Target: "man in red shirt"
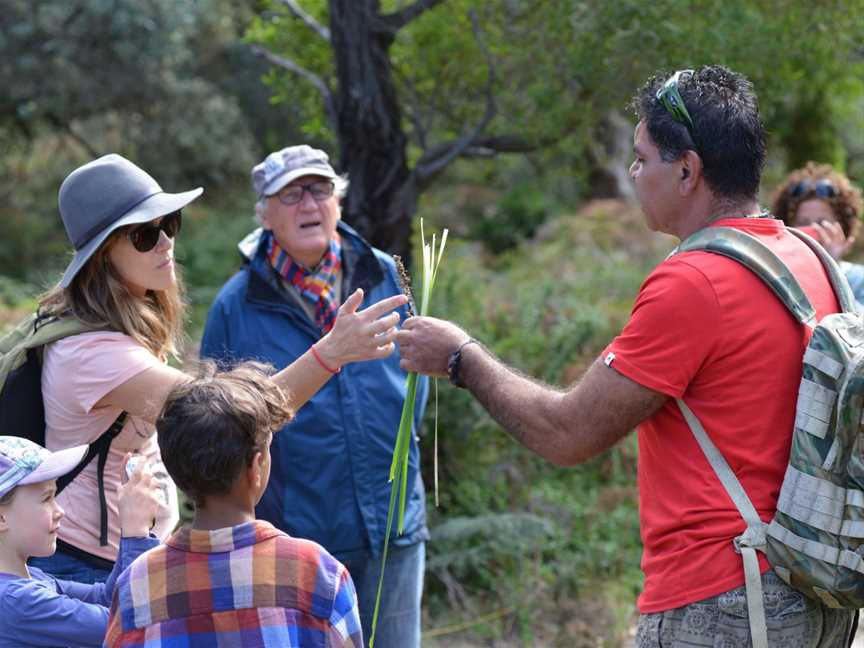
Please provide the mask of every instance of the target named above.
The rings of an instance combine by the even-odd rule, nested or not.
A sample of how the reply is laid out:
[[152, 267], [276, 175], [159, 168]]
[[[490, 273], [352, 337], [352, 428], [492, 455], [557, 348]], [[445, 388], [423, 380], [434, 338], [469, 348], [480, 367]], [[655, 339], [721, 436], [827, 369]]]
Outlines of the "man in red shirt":
[[[732, 468], [764, 521], [772, 519], [788, 459], [803, 355], [809, 335], [761, 280], [734, 260], [705, 252], [686, 252], [664, 261], [644, 281], [627, 325], [576, 384], [560, 390], [526, 378], [508, 368], [454, 324], [431, 318], [408, 319], [398, 337], [403, 368], [449, 378], [468, 389], [514, 438], [556, 465], [575, 465], [609, 448], [638, 425], [640, 514], [645, 582], [638, 604], [641, 611], [636, 646], [747, 646], [750, 638], [742, 563], [731, 542], [746, 525], [704, 456], [674, 400], [683, 397]], [[827, 276], [814, 253], [759, 207], [756, 197], [765, 156], [764, 133], [751, 84], [744, 77], [718, 65], [651, 79], [633, 99], [639, 121], [634, 134], [635, 159], [629, 170], [649, 228], [684, 239], [704, 227], [734, 227], [760, 239], [788, 265], [821, 317], [840, 310]], [[846, 647], [851, 632], [852, 612], [829, 609], [785, 585], [760, 557], [770, 645]]]

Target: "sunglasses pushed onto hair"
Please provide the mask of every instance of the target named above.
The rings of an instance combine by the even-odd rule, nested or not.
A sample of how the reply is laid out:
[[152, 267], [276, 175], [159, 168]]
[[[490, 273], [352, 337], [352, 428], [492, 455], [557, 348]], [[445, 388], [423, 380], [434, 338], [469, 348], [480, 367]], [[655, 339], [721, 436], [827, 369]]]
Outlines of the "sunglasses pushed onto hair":
[[805, 180], [800, 181], [790, 188], [789, 194], [791, 197], [796, 198], [812, 194], [819, 198], [832, 198], [837, 197], [838, 193], [832, 182], [827, 179], [822, 179], [817, 181]]
[[173, 239], [180, 230], [182, 222], [182, 212], [179, 210], [163, 216], [159, 224], [148, 223], [129, 229], [128, 236], [135, 249], [140, 252], [147, 252], [152, 250], [158, 243], [160, 237], [160, 233], [164, 232], [169, 239]]
[[695, 127], [692, 119], [681, 96], [678, 88], [680, 80], [683, 75], [693, 75], [695, 70], [689, 69], [686, 69], [677, 71], [665, 81], [663, 85], [657, 90], [655, 97], [675, 121], [685, 126], [695, 145], [694, 131]]

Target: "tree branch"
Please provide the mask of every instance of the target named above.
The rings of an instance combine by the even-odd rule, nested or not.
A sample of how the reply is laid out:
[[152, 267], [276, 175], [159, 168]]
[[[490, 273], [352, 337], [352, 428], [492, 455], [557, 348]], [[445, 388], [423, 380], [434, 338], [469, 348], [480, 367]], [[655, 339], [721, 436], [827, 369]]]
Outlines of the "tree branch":
[[388, 32], [394, 33], [405, 26], [428, 10], [436, 6], [446, 0], [416, 0], [414, 3], [398, 11], [380, 17], [380, 22]]
[[[490, 157], [500, 153], [528, 153], [559, 141], [560, 137], [550, 138], [546, 140], [530, 140], [518, 135], [498, 135], [474, 139], [469, 146], [464, 149], [461, 155], [465, 157]], [[442, 142], [424, 153], [424, 157], [428, 156], [429, 159], [435, 159], [444, 154], [455, 145], [458, 140], [453, 140], [446, 142]]]
[[486, 110], [480, 121], [473, 130], [456, 140], [447, 148], [435, 147], [435, 154], [430, 155], [428, 151], [422, 156], [415, 167], [418, 183], [422, 185], [428, 182], [431, 178], [439, 173], [454, 160], [465, 152], [475, 141], [494, 117], [497, 111], [493, 89], [495, 81], [495, 68], [490, 54], [481, 39], [477, 17], [472, 9], [469, 14], [476, 39], [486, 58], [488, 71], [486, 90]]
[[331, 34], [329, 29], [322, 25], [309, 14], [303, 10], [295, 0], [278, 0], [281, 4], [285, 5], [294, 16], [302, 21], [308, 27], [317, 34], [324, 40], [329, 43], [331, 42]]
[[75, 6], [68, 16], [65, 18], [59, 31], [59, 33], [63, 33], [66, 30], [71, 27], [73, 23], [77, 21], [79, 17], [83, 14], [83, 8], [80, 3], [76, 6]]
[[57, 115], [53, 113], [46, 113], [45, 117], [48, 122], [57, 129], [63, 132], [85, 150], [91, 158], [96, 158], [100, 156], [99, 152], [80, 134], [75, 130], [71, 123], [63, 120]]
[[325, 105], [325, 109], [330, 126], [336, 132], [338, 125], [333, 94], [326, 82], [320, 77], [312, 72], [304, 68], [290, 59], [277, 55], [258, 45], [251, 45], [251, 50], [256, 56], [260, 56], [266, 59], [269, 63], [288, 70], [307, 80], [314, 85], [322, 96]]
[[425, 151], [428, 147], [427, 138], [427, 129], [423, 119], [422, 102], [412, 80], [408, 77], [402, 74], [398, 68], [394, 68], [394, 75], [399, 78], [405, 87], [410, 98], [410, 106], [407, 106], [406, 114], [408, 118], [414, 126], [414, 134], [417, 138], [418, 143], [421, 149]]

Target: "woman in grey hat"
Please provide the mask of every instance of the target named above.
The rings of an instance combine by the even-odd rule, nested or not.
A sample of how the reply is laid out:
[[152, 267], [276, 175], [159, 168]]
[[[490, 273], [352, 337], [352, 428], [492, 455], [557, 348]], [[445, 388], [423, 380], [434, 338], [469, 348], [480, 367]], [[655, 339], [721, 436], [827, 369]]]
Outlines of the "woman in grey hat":
[[[58, 577], [85, 582], [105, 580], [116, 557], [120, 533], [116, 504], [124, 453], [133, 452], [145, 456], [164, 485], [162, 503], [153, 531], [164, 540], [178, 521], [176, 494], [159, 456], [154, 425], [168, 392], [188, 375], [166, 364], [168, 357], [177, 353], [183, 322], [182, 286], [174, 265], [174, 239], [181, 227], [181, 209], [201, 195], [202, 188], [176, 194], [166, 193], [150, 175], [123, 157], [112, 153], [74, 170], [64, 181], [59, 192], [59, 212], [76, 253], [58, 285], [40, 300], [40, 315], [78, 318], [94, 330], [59, 340], [45, 347], [42, 371], [42, 392], [45, 406], [46, 444], [51, 451], [89, 443], [118, 432], [98, 461], [94, 460], [57, 496], [67, 515], [59, 534], [58, 551], [53, 557], [34, 561], [39, 568]], [[352, 362], [385, 357], [393, 351], [394, 327], [400, 316], [390, 311], [406, 302], [404, 295], [388, 298], [358, 312], [363, 292], [358, 290], [340, 308], [333, 328], [303, 356], [273, 377], [291, 395], [293, 408], [299, 408], [333, 375], [331, 370]]]

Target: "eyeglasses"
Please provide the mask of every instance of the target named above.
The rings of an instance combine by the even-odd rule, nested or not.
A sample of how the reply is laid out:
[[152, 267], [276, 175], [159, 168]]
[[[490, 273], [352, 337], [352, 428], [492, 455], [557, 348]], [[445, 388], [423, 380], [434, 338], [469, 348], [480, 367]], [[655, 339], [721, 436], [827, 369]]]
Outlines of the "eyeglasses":
[[656, 98], [664, 107], [674, 120], [684, 125], [687, 129], [691, 137], [695, 141], [693, 135], [694, 123], [686, 107], [678, 89], [679, 78], [684, 74], [694, 74], [693, 69], [677, 70], [663, 85], [656, 93]]
[[790, 189], [789, 194], [791, 197], [796, 198], [807, 195], [812, 194], [819, 198], [833, 198], [837, 196], [838, 192], [830, 180], [826, 179], [816, 181], [806, 180], [801, 180]]
[[165, 233], [167, 237], [173, 239], [180, 230], [182, 222], [182, 212], [179, 210], [163, 217], [158, 225], [149, 223], [131, 229], [128, 233], [129, 238], [136, 250], [143, 253], [152, 250], [157, 244], [159, 240], [161, 231]]
[[335, 184], [331, 181], [317, 181], [312, 183], [301, 185], [292, 185], [285, 188], [276, 195], [278, 199], [283, 205], [292, 206], [300, 203], [303, 199], [304, 192], [308, 191], [316, 202], [322, 202], [330, 197], [334, 194]]

